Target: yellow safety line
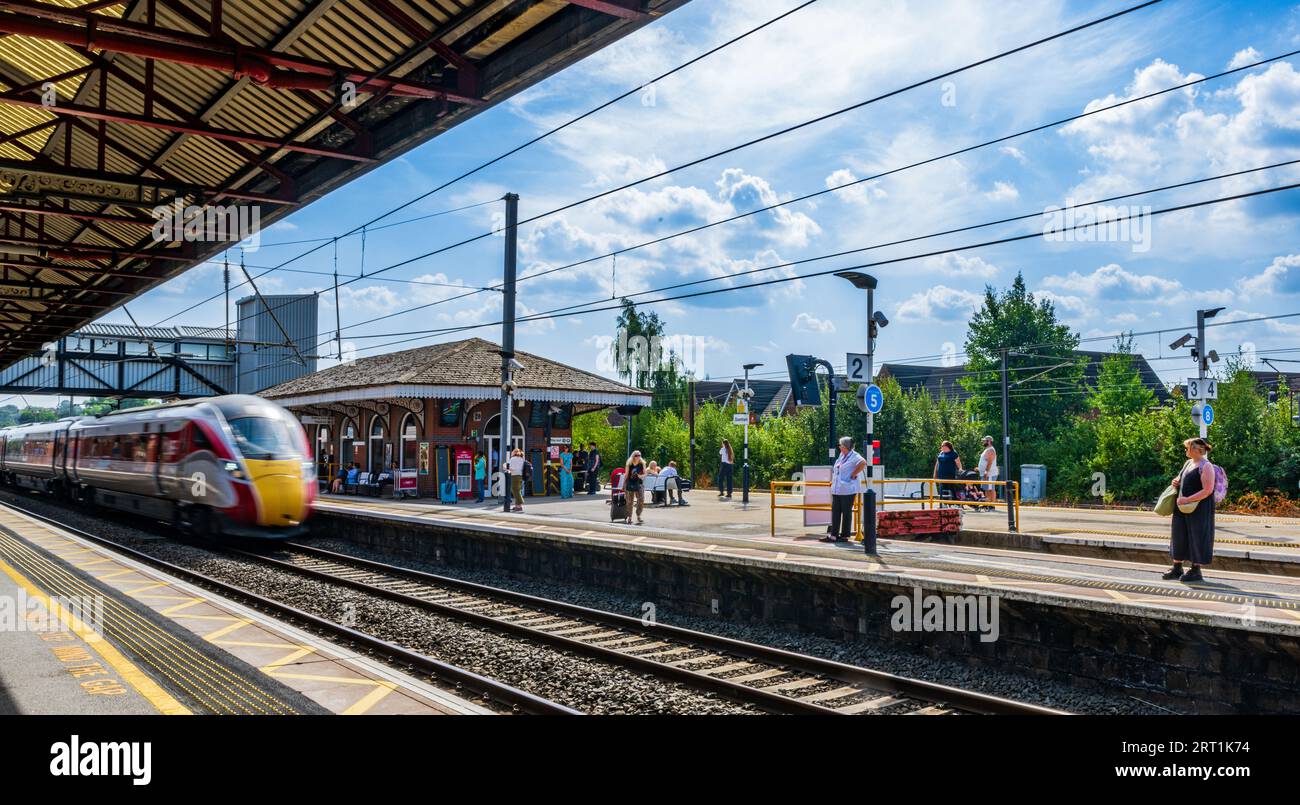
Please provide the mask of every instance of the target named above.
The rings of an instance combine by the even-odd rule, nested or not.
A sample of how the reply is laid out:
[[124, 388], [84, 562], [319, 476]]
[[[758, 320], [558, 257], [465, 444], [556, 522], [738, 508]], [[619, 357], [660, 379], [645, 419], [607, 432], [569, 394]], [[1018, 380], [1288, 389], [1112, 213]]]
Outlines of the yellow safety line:
[[[62, 622], [88, 645], [145, 699], [161, 713], [167, 715], [191, 715], [191, 711], [168, 693], [110, 644], [64, 608], [58, 607], [57, 611]], [[0, 558], [0, 569], [31, 596], [39, 601], [51, 612], [55, 611], [48, 596], [18, 571]]]
[[379, 685], [360, 700], [343, 711], [341, 715], [363, 715], [373, 708], [377, 703], [388, 696], [396, 686], [386, 682]]
[[[272, 708], [293, 713], [293, 709], [275, 699], [270, 693], [254, 688], [250, 699], [238, 686], [248, 682], [202, 654], [195, 654], [193, 649], [183, 642], [167, 643], [177, 638], [143, 619], [123, 602], [109, 596], [105, 599], [124, 619], [118, 630], [120, 640], [134, 640], [141, 651], [156, 652], [158, 662], [149, 662], [161, 673], [216, 711], [241, 708], [250, 713], [250, 708], [264, 713], [268, 712], [258, 699], [271, 702]], [[8, 541], [27, 553], [34, 564], [44, 566], [47, 575], [65, 580], [76, 589], [94, 589], [35, 549], [23, 539], [0, 533], [0, 541]], [[187, 676], [179, 680], [165, 664], [169, 660], [174, 664], [176, 672]], [[39, 527], [49, 529], [44, 524], [34, 523]], [[199, 689], [191, 689], [187, 683], [195, 685]]]
[[241, 618], [226, 626], [213, 631], [203, 636], [205, 640], [216, 643], [217, 639], [240, 629], [244, 626], [251, 624], [253, 621]]

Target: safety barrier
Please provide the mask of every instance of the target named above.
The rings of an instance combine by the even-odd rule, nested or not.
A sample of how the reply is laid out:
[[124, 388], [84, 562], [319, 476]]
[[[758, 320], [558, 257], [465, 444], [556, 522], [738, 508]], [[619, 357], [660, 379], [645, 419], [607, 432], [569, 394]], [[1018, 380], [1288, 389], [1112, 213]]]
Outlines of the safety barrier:
[[[918, 506], [923, 509], [950, 507], [1010, 507], [1008, 525], [1012, 531], [1018, 531], [1020, 510], [1019, 484], [1013, 481], [969, 480], [922, 478], [877, 478], [870, 481], [877, 487], [899, 484], [921, 484], [917, 494], [906, 496], [884, 494], [882, 489], [877, 495], [877, 509], [884, 509], [890, 505]], [[770, 532], [775, 537], [775, 517], [777, 509], [831, 511], [831, 503], [777, 503], [778, 494], [801, 495], [805, 487], [830, 487], [829, 481], [770, 481]], [[969, 492], [981, 492], [984, 486], [1002, 487], [1001, 495], [991, 502], [969, 494], [963, 495], [953, 489], [959, 486], [977, 488]], [[855, 496], [854, 517], [856, 539], [863, 539], [863, 527], [861, 507], [862, 496]]]
[[[807, 503], [787, 504], [777, 503], [778, 488], [789, 488], [793, 491], [784, 493], [788, 495], [802, 494], [802, 492], [793, 490], [808, 487], [819, 487], [826, 488], [831, 486], [831, 482], [825, 481], [770, 481], [770, 534], [775, 537], [775, 515], [777, 509], [822, 511], [831, 512], [832, 506], [831, 502], [821, 503]], [[861, 504], [861, 497], [857, 496], [854, 502], [852, 519], [854, 531], [854, 540], [861, 541], [864, 537]]]

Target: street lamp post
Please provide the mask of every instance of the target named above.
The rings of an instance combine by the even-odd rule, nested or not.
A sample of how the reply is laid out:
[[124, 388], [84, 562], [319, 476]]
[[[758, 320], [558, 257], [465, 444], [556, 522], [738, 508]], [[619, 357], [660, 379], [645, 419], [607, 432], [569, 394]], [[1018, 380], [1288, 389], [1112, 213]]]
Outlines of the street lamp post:
[[1197, 378], [1198, 394], [1192, 396], [1190, 388], [1188, 397], [1194, 397], [1192, 412], [1198, 423], [1200, 437], [1204, 439], [1208, 434], [1208, 426], [1203, 415], [1205, 402], [1205, 376], [1211, 362], [1216, 362], [1220, 359], [1216, 351], [1206, 349], [1205, 320], [1216, 317], [1225, 307], [1197, 310], [1197, 324], [1196, 335], [1185, 334], [1168, 346], [1175, 351], [1191, 344], [1193, 357], [1197, 363]]
[[[877, 553], [876, 493], [874, 483], [874, 413], [866, 411], [866, 426], [865, 449], [867, 461], [867, 486], [862, 506], [864, 526], [864, 550], [868, 555]], [[867, 290], [867, 327], [866, 372], [868, 383], [874, 382], [874, 345], [879, 328], [888, 325], [888, 319], [874, 309], [874, 292], [878, 284], [877, 279], [870, 275], [858, 272], [846, 271], [835, 275], [850, 282], [857, 288]]]
[[753, 396], [749, 386], [749, 374], [752, 369], [762, 366], [762, 363], [744, 364], [745, 380], [745, 386], [741, 394], [743, 401], [745, 415], [743, 449], [742, 484], [742, 504], [746, 506], [749, 502], [750, 470], [748, 447], [748, 434], [750, 414], [750, 400]]
[[[1206, 372], [1209, 367], [1210, 358], [1211, 354], [1217, 360], [1217, 353], [1211, 353], [1206, 351], [1205, 320], [1214, 317], [1225, 308], [1222, 307], [1211, 309], [1197, 310], [1197, 344], [1196, 351], [1198, 378], [1202, 389], [1205, 388], [1204, 380]], [[1199, 418], [1199, 435], [1204, 440], [1208, 435], [1208, 426], [1203, 415]]]

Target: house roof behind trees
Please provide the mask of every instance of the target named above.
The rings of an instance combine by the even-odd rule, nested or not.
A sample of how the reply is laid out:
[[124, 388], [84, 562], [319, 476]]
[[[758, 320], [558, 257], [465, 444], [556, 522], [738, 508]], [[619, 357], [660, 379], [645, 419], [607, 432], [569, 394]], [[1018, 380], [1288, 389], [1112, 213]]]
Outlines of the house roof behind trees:
[[[877, 374], [877, 380], [889, 377], [893, 377], [904, 391], [920, 388], [925, 390], [932, 398], [938, 398], [940, 392], [961, 402], [972, 396], [960, 382], [968, 373], [967, 365], [945, 366], [929, 366], [894, 363], [883, 363]], [[1143, 385], [1152, 390], [1157, 400], [1163, 402], [1170, 398], [1170, 391], [1143, 355], [1134, 353], [1131, 357]], [[1116, 353], [1076, 350], [1074, 354], [1087, 359], [1084, 369], [1084, 383], [1091, 388], [1096, 386], [1103, 360]], [[1050, 361], [1044, 360], [1044, 368], [1050, 365]]]

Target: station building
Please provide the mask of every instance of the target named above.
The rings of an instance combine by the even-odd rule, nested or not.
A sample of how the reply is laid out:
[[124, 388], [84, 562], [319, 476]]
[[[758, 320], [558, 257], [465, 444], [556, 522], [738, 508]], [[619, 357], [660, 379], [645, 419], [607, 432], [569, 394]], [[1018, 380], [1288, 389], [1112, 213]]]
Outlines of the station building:
[[[501, 346], [482, 339], [475, 338], [356, 359], [261, 391], [260, 396], [276, 401], [298, 416], [312, 441], [323, 472], [332, 475], [339, 464], [358, 463], [363, 472], [379, 474], [397, 465], [398, 488], [426, 495], [435, 494], [444, 479], [456, 477], [462, 498], [471, 496], [471, 461], [478, 452], [490, 456], [489, 477], [498, 470], [500, 451]], [[515, 400], [510, 449], [521, 448], [536, 469], [557, 460], [561, 445], [572, 443], [572, 419], [579, 414], [613, 407], [628, 412], [651, 405], [652, 393], [535, 355], [516, 351], [515, 357], [524, 368], [514, 370]], [[529, 493], [544, 493], [544, 472], [536, 471]]]

